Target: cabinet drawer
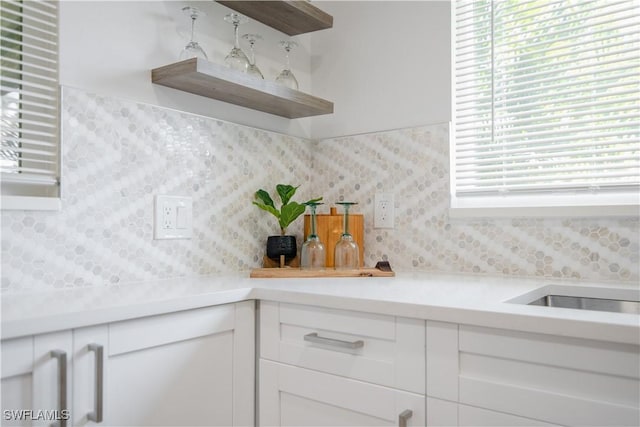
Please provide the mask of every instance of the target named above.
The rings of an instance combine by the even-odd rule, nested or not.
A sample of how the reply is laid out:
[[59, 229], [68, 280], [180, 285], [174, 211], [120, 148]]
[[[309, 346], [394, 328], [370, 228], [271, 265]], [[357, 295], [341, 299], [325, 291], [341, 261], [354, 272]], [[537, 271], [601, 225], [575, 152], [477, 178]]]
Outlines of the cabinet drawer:
[[421, 320], [309, 306], [262, 301], [260, 307], [260, 357], [267, 359], [382, 385], [424, 394], [425, 350], [425, 322]]
[[405, 419], [407, 427], [425, 425], [425, 401], [424, 396], [329, 374], [260, 359], [259, 406], [259, 426], [361, 426], [365, 427], [378, 426], [398, 426], [401, 417]]
[[541, 426], [546, 427], [558, 427], [557, 425], [545, 423], [545, 422], [475, 407], [459, 404], [454, 402], [427, 397], [427, 405], [426, 409], [427, 415], [427, 426], [452, 427], [479, 427], [483, 426], [490, 427], [496, 427], [500, 426], [509, 427], [514, 427], [518, 426], [525, 427]]
[[640, 355], [637, 346], [476, 327], [461, 325], [459, 331], [459, 399], [462, 403], [553, 423], [569, 425], [640, 425]]
[[464, 405], [459, 405], [458, 411], [459, 427], [480, 427], [484, 426], [489, 427], [497, 427], [501, 426], [508, 427], [531, 427], [535, 426], [550, 427], [559, 427], [559, 426], [528, 418], [521, 417]]

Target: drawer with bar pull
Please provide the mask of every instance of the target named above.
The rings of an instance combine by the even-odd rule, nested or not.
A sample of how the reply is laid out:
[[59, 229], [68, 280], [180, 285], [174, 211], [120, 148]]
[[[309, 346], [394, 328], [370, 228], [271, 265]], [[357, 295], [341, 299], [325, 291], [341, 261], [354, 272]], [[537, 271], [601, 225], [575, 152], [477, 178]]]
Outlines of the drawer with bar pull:
[[425, 322], [421, 320], [360, 312], [303, 305], [260, 301], [260, 358], [274, 361], [421, 394], [425, 394]]

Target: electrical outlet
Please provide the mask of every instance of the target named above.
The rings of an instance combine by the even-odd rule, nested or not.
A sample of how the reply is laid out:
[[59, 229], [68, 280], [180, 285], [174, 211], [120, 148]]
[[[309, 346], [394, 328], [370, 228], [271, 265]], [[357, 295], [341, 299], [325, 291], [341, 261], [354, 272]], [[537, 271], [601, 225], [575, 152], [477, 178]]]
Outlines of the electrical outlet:
[[170, 202], [164, 202], [162, 210], [162, 229], [169, 230], [175, 228], [175, 224], [176, 214], [175, 209]]
[[394, 223], [395, 219], [394, 212], [395, 208], [394, 203], [394, 197], [392, 193], [376, 193], [374, 201], [374, 228], [387, 228], [391, 229], [394, 228]]
[[155, 199], [154, 232], [154, 239], [190, 239], [192, 235], [192, 199], [188, 197], [157, 195]]

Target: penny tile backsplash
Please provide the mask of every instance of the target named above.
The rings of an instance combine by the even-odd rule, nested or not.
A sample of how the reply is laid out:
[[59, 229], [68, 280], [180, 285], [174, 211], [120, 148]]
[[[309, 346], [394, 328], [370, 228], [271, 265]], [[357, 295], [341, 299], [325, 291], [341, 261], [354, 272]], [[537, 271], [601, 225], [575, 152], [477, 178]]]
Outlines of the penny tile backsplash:
[[[360, 203], [354, 210], [365, 215], [365, 265], [374, 265], [377, 260], [388, 259], [394, 269], [498, 275], [563, 277], [634, 282], [639, 281], [639, 218], [541, 219], [450, 219], [448, 215], [448, 125], [443, 124], [315, 141], [298, 138], [153, 106], [91, 94], [78, 89], [64, 88], [62, 102], [63, 178], [62, 194], [63, 208], [60, 212], [2, 211], [2, 293], [104, 285], [134, 281], [247, 270], [260, 265], [267, 236], [278, 232], [276, 220], [250, 203], [258, 187], [274, 192], [275, 183], [301, 184], [298, 201], [322, 194], [327, 202], [351, 199]], [[153, 198], [157, 193], [193, 197], [193, 238], [189, 240], [153, 240]], [[373, 197], [376, 192], [391, 192], [395, 195], [396, 221], [394, 230], [373, 230]], [[300, 219], [289, 229], [302, 243]]]
[[[327, 200], [352, 199], [360, 203], [352, 210], [365, 214], [365, 265], [375, 265], [375, 260], [386, 259], [397, 270], [418, 270], [498, 275], [539, 276], [566, 278], [581, 278], [591, 280], [638, 281], [639, 235], [639, 218], [602, 218], [578, 219], [574, 218], [488, 219], [453, 219], [448, 216], [449, 196], [448, 124], [429, 126], [337, 138], [318, 142], [313, 152], [313, 186], [322, 189]], [[373, 195], [377, 192], [391, 192], [395, 198], [395, 229], [373, 229]]]
[[[277, 183], [301, 184], [300, 200], [309, 195], [309, 172], [304, 166], [310, 163], [311, 145], [309, 141], [199, 116], [113, 98], [98, 96], [76, 89], [64, 88], [62, 100], [62, 139], [63, 143], [62, 208], [60, 212], [2, 211], [2, 291], [7, 292], [101, 285], [162, 278], [199, 275], [248, 269], [260, 263], [268, 235], [280, 233], [277, 222], [251, 204], [254, 192], [261, 187], [273, 192]], [[193, 238], [189, 240], [153, 240], [153, 208], [155, 194], [191, 196], [193, 200]], [[290, 230], [302, 235], [301, 221]]]

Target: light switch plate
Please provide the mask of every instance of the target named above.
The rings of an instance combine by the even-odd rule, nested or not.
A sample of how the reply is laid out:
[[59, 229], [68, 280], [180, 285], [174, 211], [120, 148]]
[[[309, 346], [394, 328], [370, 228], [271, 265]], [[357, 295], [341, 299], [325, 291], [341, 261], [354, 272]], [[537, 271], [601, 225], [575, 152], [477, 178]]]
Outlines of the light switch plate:
[[160, 195], [156, 195], [155, 199], [154, 220], [154, 239], [190, 239], [192, 236], [192, 197], [187, 197]]

